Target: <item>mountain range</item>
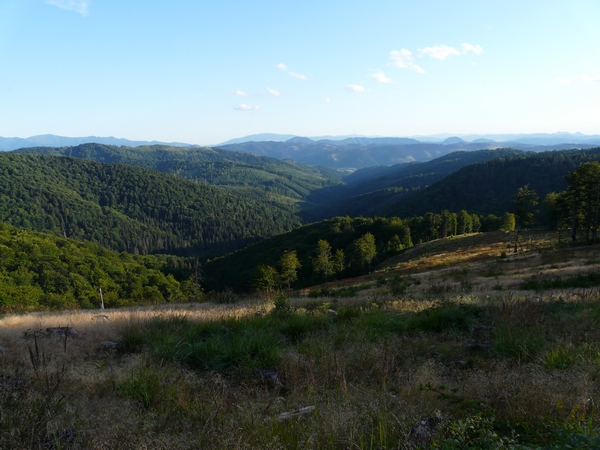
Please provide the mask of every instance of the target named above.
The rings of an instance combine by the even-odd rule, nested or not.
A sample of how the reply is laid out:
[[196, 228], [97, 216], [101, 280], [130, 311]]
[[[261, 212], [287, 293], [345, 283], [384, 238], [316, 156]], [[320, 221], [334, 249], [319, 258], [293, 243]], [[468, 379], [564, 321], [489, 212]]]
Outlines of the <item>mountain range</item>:
[[[586, 135], [579, 133], [556, 133], [552, 134], [444, 135], [405, 137], [324, 136], [312, 138], [292, 135], [268, 134], [252, 135], [228, 141], [211, 147], [240, 153], [245, 153], [281, 159], [289, 159], [306, 165], [351, 170], [367, 167], [402, 163], [416, 161], [428, 161], [458, 151], [470, 151], [488, 149], [508, 148], [538, 152], [543, 151], [582, 148], [589, 148], [600, 145], [600, 135]], [[200, 147], [192, 144], [137, 141], [107, 137], [64, 137], [52, 135], [42, 135], [26, 138], [0, 138], [0, 150], [12, 150], [35, 147], [64, 147], [75, 146], [87, 143], [132, 147], [158, 145], [167, 145], [171, 147]]]

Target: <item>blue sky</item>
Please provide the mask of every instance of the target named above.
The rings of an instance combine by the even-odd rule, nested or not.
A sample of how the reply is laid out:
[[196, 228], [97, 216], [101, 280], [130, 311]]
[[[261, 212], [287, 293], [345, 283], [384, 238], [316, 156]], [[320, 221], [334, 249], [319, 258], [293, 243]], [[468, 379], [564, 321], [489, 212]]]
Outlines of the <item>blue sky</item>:
[[600, 4], [597, 0], [541, 1], [483, 0], [427, 1], [285, 0], [225, 1], [181, 0], [0, 0], [0, 137], [25, 137], [47, 133], [68, 136], [112, 136], [138, 140], [175, 141], [207, 145], [254, 133], [278, 133], [311, 136], [328, 135], [409, 136], [442, 133], [461, 134], [559, 132], [600, 133]]

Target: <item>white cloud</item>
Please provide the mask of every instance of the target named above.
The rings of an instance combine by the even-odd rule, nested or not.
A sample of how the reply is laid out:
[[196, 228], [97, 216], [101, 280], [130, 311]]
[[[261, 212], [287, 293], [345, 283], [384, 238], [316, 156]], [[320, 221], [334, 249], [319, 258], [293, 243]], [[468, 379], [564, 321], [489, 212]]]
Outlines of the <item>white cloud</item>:
[[290, 71], [288, 74], [293, 77], [302, 80], [307, 80], [307, 77], [303, 74], [295, 72]]
[[281, 95], [281, 92], [275, 89], [274, 89], [267, 87], [267, 91], [272, 95], [278, 97]]
[[361, 93], [365, 91], [365, 89], [362, 85], [350, 84], [352, 85], [348, 85], [344, 88], [350, 92], [357, 93]]
[[90, 2], [89, 0], [46, 0], [46, 3], [64, 9], [77, 12], [83, 15], [87, 15]]
[[425, 73], [424, 69], [414, 63], [414, 58], [413, 53], [406, 49], [402, 49], [401, 51], [394, 50], [390, 52], [390, 58], [392, 61], [392, 65], [397, 67], [406, 69], [413, 70], [419, 73]]
[[240, 90], [236, 90], [235, 92], [234, 90], [234, 94], [238, 96], [245, 97], [246, 97], [249, 95], [244, 92]]
[[476, 55], [480, 55], [484, 53], [483, 48], [479, 45], [472, 45], [468, 43], [462, 43], [461, 45], [462, 49], [462, 53], [463, 55], [468, 53], [471, 52], [475, 53]]
[[258, 106], [250, 106], [246, 104], [241, 104], [239, 105], [234, 107], [234, 109], [243, 111], [247, 111], [260, 110], [260, 107]]
[[325, 101], [325, 103], [329, 104], [331, 101], [329, 97], [326, 97], [324, 101]]
[[442, 61], [454, 56], [462, 56], [472, 52], [476, 55], [480, 55], [484, 53], [483, 48], [479, 45], [474, 45], [467, 43], [463, 43], [460, 50], [454, 47], [442, 45], [427, 47], [419, 49], [417, 55], [413, 54], [410, 50], [404, 49], [399, 51], [395, 50], [391, 51], [389, 56], [391, 61], [391, 65], [405, 69], [413, 70], [419, 73], [425, 73], [425, 70], [414, 62], [416, 58], [430, 57]]
[[444, 60], [452, 56], [457, 56], [461, 54], [456, 48], [448, 46], [443, 45], [441, 46], [427, 47], [419, 50], [420, 57], [426, 55], [439, 60]]
[[555, 81], [559, 83], [567, 85], [572, 83], [572, 81], [571, 80], [558, 77], [554, 79], [556, 80]]
[[600, 81], [600, 75], [596, 75], [592, 76], [587, 74], [583, 74], [581, 77], [581, 79], [585, 82], [595, 82]]
[[381, 83], [392, 83], [391, 79], [387, 77], [383, 71], [378, 71], [371, 74], [371, 77], [377, 81]]
[[305, 75], [297, 72], [291, 71], [289, 69], [286, 64], [280, 63], [276, 65], [277, 68], [288, 73], [288, 75], [301, 80], [306, 80], [309, 78]]

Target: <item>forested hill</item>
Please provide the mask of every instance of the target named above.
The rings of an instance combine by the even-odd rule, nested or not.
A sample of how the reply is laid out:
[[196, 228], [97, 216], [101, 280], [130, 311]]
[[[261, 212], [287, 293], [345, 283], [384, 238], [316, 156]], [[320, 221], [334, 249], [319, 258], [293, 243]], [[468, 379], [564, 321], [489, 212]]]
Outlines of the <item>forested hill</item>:
[[[465, 151], [454, 152], [427, 162], [398, 164], [391, 166], [381, 166], [357, 170], [344, 178], [346, 185], [337, 185], [315, 192], [313, 196], [320, 195], [321, 199], [308, 199], [321, 204], [320, 208], [313, 212], [313, 217], [321, 219], [339, 215], [360, 216], [369, 216], [378, 215], [389, 204], [397, 204], [400, 198], [416, 194], [421, 190], [466, 166], [495, 159], [520, 156], [526, 156], [533, 153], [508, 148], [504, 149]], [[328, 192], [326, 196], [322, 191]]]
[[300, 225], [300, 221], [291, 211], [274, 202], [270, 202], [224, 188], [206, 185], [142, 168], [117, 164], [104, 164], [73, 158], [5, 153], [0, 155], [0, 220], [21, 227], [99, 243], [107, 248], [134, 253], [211, 254], [234, 250], [260, 237], [278, 234]]
[[579, 150], [554, 151], [503, 158], [471, 165], [457, 171], [412, 196], [403, 198], [399, 197], [393, 202], [388, 203], [373, 213], [378, 215], [406, 217], [423, 214], [427, 212], [439, 212], [443, 210], [458, 211], [464, 209], [477, 214], [494, 214], [498, 215], [514, 210], [514, 201], [518, 188], [528, 184], [542, 199], [547, 193], [563, 191], [567, 185], [564, 177], [567, 173], [576, 169], [581, 163], [589, 161], [600, 161], [600, 147], [592, 149]]
[[[188, 148], [160, 145], [132, 147], [121, 147], [91, 143], [70, 147], [38, 147], [22, 149], [16, 152], [61, 156], [68, 156], [106, 163], [120, 163], [148, 168], [213, 185], [230, 186], [247, 190], [258, 189], [252, 195], [261, 195], [265, 193], [271, 198], [281, 196], [294, 200], [303, 199], [313, 191], [339, 182], [340, 175], [333, 169], [311, 167], [292, 161], [284, 161], [274, 158], [210, 148]], [[285, 203], [286, 199], [279, 199]]]
[[100, 305], [99, 287], [103, 289], [103, 299], [106, 307], [113, 307], [140, 304], [152, 304], [168, 301], [180, 301], [189, 295], [172, 275], [165, 275], [164, 270], [183, 263], [181, 259], [163, 255], [133, 255], [108, 250], [94, 243], [82, 242], [15, 227], [0, 222], [0, 255], [2, 262], [0, 269], [0, 313], [38, 309], [96, 307]]

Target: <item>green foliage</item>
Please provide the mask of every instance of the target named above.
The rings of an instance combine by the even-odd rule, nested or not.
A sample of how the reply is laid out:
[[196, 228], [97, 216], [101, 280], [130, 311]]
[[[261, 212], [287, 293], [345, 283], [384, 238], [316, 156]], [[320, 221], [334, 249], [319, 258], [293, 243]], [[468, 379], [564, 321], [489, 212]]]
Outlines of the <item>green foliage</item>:
[[105, 306], [112, 307], [139, 304], [149, 304], [180, 300], [182, 296], [179, 282], [171, 275], [166, 273], [168, 261], [174, 262], [172, 258], [132, 255], [111, 251], [92, 243], [85, 243], [41, 233], [20, 229], [0, 223], [0, 293], [0, 311], [19, 311], [33, 309], [86, 308], [97, 307], [100, 303], [99, 288], [103, 289]]
[[316, 255], [313, 261], [313, 270], [317, 273], [322, 274], [325, 280], [326, 280], [333, 270], [332, 257], [332, 249], [330, 244], [326, 240], [322, 239], [317, 242], [317, 246]]
[[496, 329], [493, 345], [493, 349], [498, 355], [515, 359], [520, 361], [529, 360], [536, 356], [543, 346], [545, 341], [538, 327], [534, 325], [524, 325], [500, 324]]
[[0, 220], [17, 226], [98, 243], [108, 248], [132, 253], [211, 254], [234, 250], [254, 240], [289, 230], [301, 224], [293, 205], [282, 205], [237, 189], [209, 186], [147, 169], [117, 164], [103, 164], [71, 158], [7, 153], [0, 155]]
[[291, 199], [305, 199], [312, 191], [338, 183], [335, 171], [311, 167], [288, 160], [257, 156], [246, 153], [228, 151], [216, 148], [204, 148], [200, 147], [186, 148], [161, 145], [131, 147], [106, 145], [91, 143], [71, 147], [53, 148], [48, 147], [26, 148], [18, 152], [78, 158], [103, 163], [125, 164], [154, 170], [215, 186], [230, 186], [249, 193], [266, 201], [270, 198], [283, 205], [288, 205]]
[[276, 269], [274, 267], [262, 264], [256, 267], [252, 280], [252, 290], [260, 292], [271, 292], [275, 287], [277, 283], [279, 276]]
[[[205, 265], [206, 280], [210, 290], [219, 290], [226, 286], [240, 291], [247, 289], [251, 284], [255, 268], [260, 265], [277, 266], [283, 252], [294, 250], [301, 266], [298, 271], [298, 280], [294, 285], [301, 287], [322, 282], [326, 273], [329, 280], [333, 275], [342, 278], [364, 269], [363, 267], [349, 269], [346, 260], [353, 260], [349, 255], [353, 255], [353, 242], [357, 240], [368, 241], [370, 254], [365, 256], [373, 256], [373, 238], [376, 244], [375, 249], [378, 256], [396, 254], [383, 244], [390, 241], [395, 236], [399, 237], [403, 249], [412, 246], [411, 232], [406, 222], [398, 218], [359, 218], [339, 217], [332, 219], [301, 227], [290, 232], [276, 236], [250, 246], [239, 251], [211, 261]], [[235, 273], [236, 277], [232, 278], [230, 273]], [[376, 243], [382, 243], [379, 249]], [[370, 233], [371, 237], [363, 238]], [[371, 265], [375, 262], [373, 257]]]
[[353, 264], [357, 267], [362, 270], [366, 269], [370, 271], [371, 265], [377, 254], [377, 249], [375, 239], [372, 233], [368, 232], [352, 243], [351, 250], [351, 259]]
[[502, 218], [502, 220], [500, 230], [505, 231], [514, 231], [516, 227], [516, 218], [515, 214], [506, 212]]
[[519, 188], [515, 197], [516, 212], [515, 215], [519, 228], [525, 228], [534, 224], [534, 216], [538, 211], [534, 209], [539, 202], [539, 198], [537, 194], [534, 190], [530, 189], [528, 183], [524, 186]]
[[577, 235], [580, 230], [585, 231], [586, 242], [589, 243], [597, 242], [597, 231], [600, 224], [600, 164], [598, 161], [584, 162], [575, 170], [567, 174], [565, 178], [568, 184], [568, 188], [557, 197], [556, 203], [563, 221], [569, 224], [572, 234], [572, 244], [577, 243]]
[[288, 288], [288, 290], [291, 289], [291, 284], [298, 279], [298, 270], [302, 267], [297, 257], [297, 252], [294, 250], [290, 251], [285, 251], [279, 261], [280, 271], [280, 276], [282, 281]]
[[537, 276], [534, 276], [524, 281], [521, 285], [522, 289], [539, 291], [549, 289], [581, 288], [587, 288], [600, 286], [600, 273], [595, 272], [585, 274], [581, 274], [571, 277], [559, 279], [560, 278], [541, 278]]
[[428, 309], [415, 314], [408, 319], [407, 325], [409, 330], [417, 331], [432, 332], [452, 331], [463, 332], [469, 331], [476, 317], [481, 314], [482, 310], [478, 307], [469, 305], [450, 303], [445, 303], [440, 306]]
[[[398, 214], [398, 207], [407, 199], [462, 168], [473, 164], [501, 158], [524, 156], [527, 152], [511, 149], [463, 151], [454, 152], [431, 161], [420, 163], [405, 163], [387, 166], [370, 167], [358, 170], [343, 179], [348, 186], [332, 186], [319, 202], [318, 208], [313, 212], [314, 219], [324, 219], [335, 215], [366, 216], [388, 216], [399, 215], [406, 217], [427, 213], [421, 206], [418, 211], [411, 208], [402, 208], [402, 213]], [[428, 211], [439, 211], [446, 209], [457, 211], [461, 209], [476, 210], [473, 205], [460, 208], [450, 202], [437, 202]], [[457, 188], [456, 195], [464, 191]], [[448, 230], [448, 236], [453, 234]]]
[[445, 209], [452, 211], [466, 210], [479, 215], [493, 214], [497, 216], [514, 209], [515, 192], [526, 184], [542, 198], [550, 192], [561, 192], [568, 186], [564, 176], [579, 167], [582, 163], [600, 160], [600, 148], [586, 150], [553, 151], [537, 153], [523, 153], [510, 155], [466, 166], [448, 175], [443, 179], [410, 196], [397, 197], [394, 203], [390, 202], [384, 207], [369, 211], [374, 215], [408, 217], [414, 215], [422, 215], [429, 211], [441, 211]]

